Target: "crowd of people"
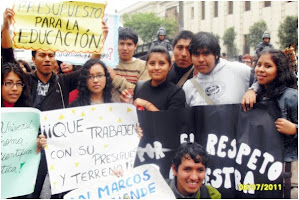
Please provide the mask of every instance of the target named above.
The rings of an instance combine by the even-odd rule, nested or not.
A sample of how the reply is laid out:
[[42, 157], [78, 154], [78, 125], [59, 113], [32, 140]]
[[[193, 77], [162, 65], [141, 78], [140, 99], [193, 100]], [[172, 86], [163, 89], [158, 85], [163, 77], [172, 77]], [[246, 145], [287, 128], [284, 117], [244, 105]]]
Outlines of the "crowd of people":
[[[118, 42], [119, 64], [114, 68], [105, 65], [100, 59], [100, 55], [95, 54], [82, 66], [76, 66], [55, 60], [55, 52], [40, 50], [32, 51], [32, 60], [37, 70], [33, 71], [26, 62], [14, 58], [9, 31], [14, 13], [11, 9], [5, 9], [1, 42], [2, 67], [1, 72], [1, 107], [33, 107], [43, 111], [72, 107], [117, 102], [133, 103], [138, 109], [148, 111], [175, 110], [187, 107], [198, 106], [242, 103], [244, 111], [254, 109], [254, 103], [268, 99], [272, 99], [277, 103], [281, 111], [281, 116], [275, 123], [278, 132], [282, 133], [284, 140], [284, 158], [286, 169], [289, 164], [294, 178], [298, 175], [298, 154], [298, 101], [297, 80], [288, 63], [288, 59], [282, 51], [274, 49], [269, 43], [270, 39], [270, 34], [266, 32], [263, 36], [264, 41], [257, 49], [257, 55], [253, 57], [247, 54], [242, 57], [242, 63], [229, 61], [222, 57], [219, 43], [213, 34], [205, 32], [194, 33], [186, 30], [182, 31], [175, 36], [171, 47], [169, 41], [165, 40], [166, 30], [162, 28], [158, 29], [157, 38], [147, 55], [146, 61], [133, 57], [138, 43], [138, 34], [130, 28], [120, 28]], [[208, 155], [203, 147], [196, 143], [185, 143], [180, 146], [173, 161], [172, 168], [175, 178], [167, 182], [177, 198], [221, 198], [221, 194], [211, 186], [202, 184], [208, 159]], [[38, 146], [37, 151], [42, 153], [35, 189], [33, 193], [19, 198], [50, 198], [51, 196], [43, 196], [47, 177], [47, 167], [45, 153], [43, 148], [46, 144], [46, 137], [40, 134], [37, 140]], [[109, 29], [103, 21], [103, 32], [106, 37]], [[297, 193], [297, 179], [292, 181], [295, 190], [293, 198]], [[63, 194], [52, 195], [53, 198], [62, 198]], [[170, 61], [173, 54], [174, 62]]]

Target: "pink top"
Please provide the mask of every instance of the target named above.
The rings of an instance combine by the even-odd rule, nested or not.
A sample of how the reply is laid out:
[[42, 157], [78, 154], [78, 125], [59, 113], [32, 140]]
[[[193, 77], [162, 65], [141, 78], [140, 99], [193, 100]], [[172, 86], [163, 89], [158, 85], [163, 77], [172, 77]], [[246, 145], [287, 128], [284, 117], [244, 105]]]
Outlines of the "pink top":
[[14, 107], [15, 104], [13, 103], [8, 103], [4, 101], [3, 100], [4, 107]]

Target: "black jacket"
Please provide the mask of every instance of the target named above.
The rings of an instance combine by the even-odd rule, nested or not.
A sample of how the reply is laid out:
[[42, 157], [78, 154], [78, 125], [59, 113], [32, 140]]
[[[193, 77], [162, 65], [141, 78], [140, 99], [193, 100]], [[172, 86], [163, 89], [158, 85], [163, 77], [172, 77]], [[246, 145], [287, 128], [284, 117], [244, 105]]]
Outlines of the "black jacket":
[[[53, 73], [52, 76], [49, 81], [50, 85], [47, 94], [41, 103], [35, 107], [42, 111], [52, 110], [56, 109], [60, 109], [64, 107], [67, 107], [69, 98], [69, 92], [77, 88], [77, 86], [79, 79], [79, 75], [81, 71], [82, 70], [78, 70], [68, 74], [61, 74], [57, 75]], [[35, 72], [31, 74], [27, 74], [27, 76], [29, 83], [31, 87], [31, 94], [34, 100], [37, 92], [38, 78], [36, 72]], [[64, 105], [63, 107], [63, 103], [64, 101]]]
[[[186, 68], [177, 67], [179, 66], [174, 62], [167, 76], [167, 80], [175, 84], [177, 84], [184, 75], [186, 73], [192, 68], [193, 64], [192, 64]], [[192, 70], [192, 71], [189, 75], [187, 79], [187, 80], [193, 78], [193, 71], [195, 70]]]
[[274, 49], [273, 45], [269, 43], [267, 44], [263, 42], [261, 42], [257, 45], [256, 50], [256, 55], [258, 55], [265, 49], [269, 48], [270, 49]]

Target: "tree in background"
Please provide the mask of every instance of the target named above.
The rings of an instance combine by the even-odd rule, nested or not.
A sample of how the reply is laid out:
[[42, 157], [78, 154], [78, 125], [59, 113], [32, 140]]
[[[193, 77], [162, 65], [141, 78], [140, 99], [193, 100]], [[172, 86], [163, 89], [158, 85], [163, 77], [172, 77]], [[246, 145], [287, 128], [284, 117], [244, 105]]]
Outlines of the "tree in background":
[[165, 28], [167, 32], [166, 38], [173, 38], [178, 28], [177, 22], [173, 20], [165, 18], [158, 17], [155, 13], [135, 13], [131, 15], [127, 14], [126, 13], [123, 17], [123, 23], [124, 27], [129, 27], [136, 31], [137, 32], [139, 37], [145, 42], [150, 42], [154, 39], [156, 38], [158, 29], [161, 27]]
[[263, 20], [259, 20], [261, 21], [256, 22], [249, 28], [248, 43], [249, 46], [255, 49], [257, 45], [261, 42], [262, 42], [263, 33], [267, 30], [267, 25], [265, 21]]
[[212, 35], [216, 37], [218, 43], [220, 43], [220, 36], [216, 33], [211, 33]]
[[296, 44], [296, 49], [298, 49], [298, 17], [296, 16], [287, 16], [281, 24], [280, 24], [278, 32], [278, 36], [280, 41], [280, 48], [284, 49], [288, 47], [290, 43], [291, 44]]
[[235, 58], [237, 55], [237, 49], [235, 44], [234, 41], [236, 37], [236, 33], [234, 29], [234, 27], [231, 27], [225, 30], [227, 31], [224, 32], [224, 36], [222, 38], [224, 46], [226, 46], [227, 50], [227, 54], [228, 58]]

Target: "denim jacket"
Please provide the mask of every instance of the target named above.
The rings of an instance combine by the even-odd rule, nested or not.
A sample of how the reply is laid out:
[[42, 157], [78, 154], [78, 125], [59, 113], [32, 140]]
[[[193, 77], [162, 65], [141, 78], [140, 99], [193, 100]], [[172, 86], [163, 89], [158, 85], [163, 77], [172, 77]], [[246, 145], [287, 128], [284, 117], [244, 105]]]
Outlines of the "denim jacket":
[[297, 129], [297, 133], [294, 135], [284, 135], [283, 133], [284, 139], [284, 150], [285, 148], [284, 159], [285, 161], [289, 162], [298, 160], [298, 92], [296, 89], [290, 88], [286, 88], [286, 89], [278, 99], [278, 104], [280, 108], [281, 112], [281, 117], [290, 121], [296, 125]]

